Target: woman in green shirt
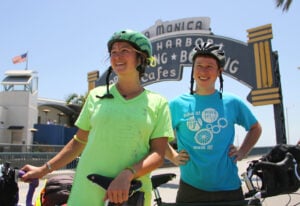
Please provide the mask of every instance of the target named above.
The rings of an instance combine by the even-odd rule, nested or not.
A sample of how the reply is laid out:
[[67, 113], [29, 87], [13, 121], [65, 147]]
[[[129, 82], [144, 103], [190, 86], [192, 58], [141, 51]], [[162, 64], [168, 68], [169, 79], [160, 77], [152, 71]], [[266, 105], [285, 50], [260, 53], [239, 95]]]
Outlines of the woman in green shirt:
[[[100, 86], [90, 91], [84, 106], [75, 124], [79, 129], [73, 139], [53, 158], [44, 165], [39, 167], [28, 165], [21, 168], [27, 172], [23, 177], [24, 181], [33, 178], [39, 178], [54, 170], [59, 169], [81, 154], [68, 203], [71, 206], [80, 206], [84, 205], [103, 206], [106, 200], [116, 203], [122, 203], [128, 199], [128, 193], [131, 180], [138, 179], [143, 183], [142, 190], [145, 194], [145, 206], [150, 206], [152, 185], [149, 176], [150, 172], [159, 167], [163, 162], [167, 142], [172, 139], [173, 135], [167, 99], [158, 94], [145, 89], [141, 84], [140, 80], [148, 65], [153, 65], [152, 48], [149, 39], [139, 32], [128, 30], [124, 30], [113, 34], [107, 45], [111, 64], [108, 71], [108, 78], [112, 71], [118, 76], [118, 82], [111, 85]], [[91, 172], [114, 178], [106, 191], [86, 178]]]

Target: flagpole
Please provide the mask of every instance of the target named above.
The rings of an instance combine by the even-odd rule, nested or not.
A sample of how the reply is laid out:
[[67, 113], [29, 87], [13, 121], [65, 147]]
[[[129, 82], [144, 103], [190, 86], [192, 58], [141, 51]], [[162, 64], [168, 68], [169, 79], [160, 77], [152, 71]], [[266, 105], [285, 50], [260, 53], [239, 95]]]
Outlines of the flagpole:
[[26, 66], [25, 70], [28, 70], [28, 50], [26, 53]]

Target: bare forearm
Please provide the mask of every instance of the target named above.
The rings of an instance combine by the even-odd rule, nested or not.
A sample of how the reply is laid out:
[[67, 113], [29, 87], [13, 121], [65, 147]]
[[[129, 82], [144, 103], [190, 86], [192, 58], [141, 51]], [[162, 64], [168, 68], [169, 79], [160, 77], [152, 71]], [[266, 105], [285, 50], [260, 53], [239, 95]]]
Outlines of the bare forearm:
[[138, 162], [133, 165], [128, 165], [130, 166], [135, 170], [135, 174], [133, 175], [132, 179], [139, 177], [151, 172], [162, 165], [164, 161], [165, 150], [167, 143], [167, 138], [157, 138], [159, 139], [152, 140], [151, 143], [151, 149], [149, 153], [145, 158]]
[[250, 152], [253, 147], [257, 142], [261, 134], [262, 129], [259, 123], [256, 123], [249, 131], [246, 136], [239, 150], [245, 156]]
[[165, 153], [165, 158], [169, 160], [174, 163], [175, 163], [175, 159], [178, 154], [176, 150], [175, 152], [175, 150], [168, 142]]
[[[48, 165], [45, 166], [49, 167], [50, 166], [52, 170], [56, 170], [61, 168], [72, 161], [73, 160], [80, 155], [84, 148], [87, 142], [89, 132], [84, 130], [78, 129], [77, 133], [74, 136], [69, 142], [57, 155], [47, 162]], [[49, 169], [48, 167], [48, 172], [50, 172]]]
[[77, 141], [73, 138], [58, 154], [51, 159], [47, 161], [44, 165], [40, 166], [26, 165], [21, 168], [21, 170], [26, 171], [22, 178], [23, 181], [27, 181], [31, 179], [37, 178], [41, 178], [47, 174], [64, 166], [80, 155], [80, 154], [83, 150], [85, 146], [85, 144], [83, 144]]
[[139, 177], [151, 172], [161, 166], [164, 162], [164, 155], [160, 154], [156, 152], [151, 152], [146, 158], [139, 162], [134, 165], [134, 169], [135, 167], [137, 172], [136, 175], [138, 177]]
[[61, 168], [63, 167], [72, 161], [80, 155], [83, 150], [85, 146], [85, 145], [78, 142], [73, 139], [58, 153], [58, 154], [48, 161], [48, 164], [51, 166], [52, 170], [56, 170]]

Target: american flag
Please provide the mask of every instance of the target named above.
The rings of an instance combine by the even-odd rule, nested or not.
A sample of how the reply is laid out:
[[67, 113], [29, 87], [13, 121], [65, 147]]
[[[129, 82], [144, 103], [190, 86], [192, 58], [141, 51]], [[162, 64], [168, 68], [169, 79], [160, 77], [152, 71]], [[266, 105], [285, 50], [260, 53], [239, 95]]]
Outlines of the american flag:
[[13, 63], [14, 64], [21, 63], [27, 60], [27, 53], [24, 53], [24, 54], [13, 57], [12, 61]]

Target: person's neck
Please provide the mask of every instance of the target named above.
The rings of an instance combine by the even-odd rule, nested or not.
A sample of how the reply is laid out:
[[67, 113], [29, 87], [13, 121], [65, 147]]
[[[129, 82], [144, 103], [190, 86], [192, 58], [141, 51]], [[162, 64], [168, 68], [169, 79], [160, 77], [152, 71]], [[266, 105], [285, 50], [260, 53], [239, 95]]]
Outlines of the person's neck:
[[201, 95], [210, 95], [214, 93], [215, 93], [216, 89], [215, 88], [209, 89], [201, 89], [197, 88], [195, 92], [196, 94]]
[[126, 99], [131, 99], [137, 96], [143, 92], [144, 90], [144, 89], [140, 83], [141, 82], [135, 82], [129, 81], [131, 82], [120, 82], [116, 83], [116, 87], [120, 94]]

